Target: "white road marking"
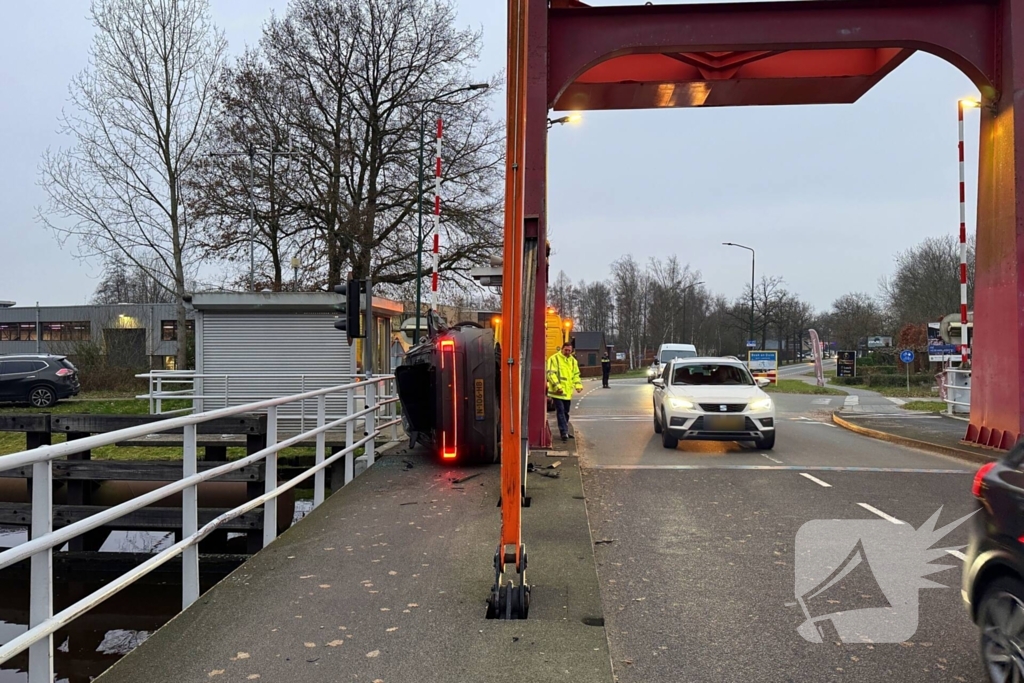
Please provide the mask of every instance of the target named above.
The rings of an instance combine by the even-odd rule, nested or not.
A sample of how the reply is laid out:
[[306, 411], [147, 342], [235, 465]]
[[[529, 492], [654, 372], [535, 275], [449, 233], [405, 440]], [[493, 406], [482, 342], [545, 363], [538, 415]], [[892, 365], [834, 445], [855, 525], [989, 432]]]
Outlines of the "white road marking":
[[859, 396], [855, 395], [847, 395], [844, 401], [844, 406], [855, 406], [859, 405]]
[[881, 511], [866, 503], [858, 503], [856, 504], [872, 513], [894, 524], [904, 524], [906, 523]]
[[782, 461], [775, 459], [772, 457], [766, 454], [762, 453], [761, 455], [766, 458], [770, 461], [777, 464], [782, 464]]
[[959, 551], [955, 550], [947, 549], [946, 552], [951, 555], [961, 560], [965, 560], [966, 558], [965, 554]]
[[833, 399], [827, 398], [823, 398], [821, 399], [816, 399], [812, 400], [812, 404], [823, 405], [829, 405]]
[[821, 421], [813, 420], [804, 416], [793, 418], [789, 418], [790, 420], [797, 421], [801, 424], [812, 424], [835, 428], [837, 427], [830, 423], [825, 422]]
[[888, 400], [899, 406], [905, 405], [908, 402], [904, 400], [899, 398], [891, 397], [886, 397]]
[[828, 488], [832, 488], [831, 484], [829, 484], [809, 474], [804, 472], [800, 472], [799, 475], [823, 487]]

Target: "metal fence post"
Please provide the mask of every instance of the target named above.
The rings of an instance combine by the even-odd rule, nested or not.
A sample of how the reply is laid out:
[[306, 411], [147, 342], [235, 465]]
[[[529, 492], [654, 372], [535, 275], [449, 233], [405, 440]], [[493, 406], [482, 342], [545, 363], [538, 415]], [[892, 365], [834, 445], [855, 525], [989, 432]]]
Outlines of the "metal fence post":
[[[53, 595], [52, 548], [48, 548], [30, 556], [30, 604], [29, 627], [33, 628], [50, 618], [53, 613]], [[36, 539], [52, 532], [52, 461], [33, 463], [31, 537]], [[29, 683], [50, 683], [54, 680], [53, 639], [52, 633], [29, 647]]]
[[[350, 483], [354, 477], [354, 454], [348, 450], [345, 457], [344, 472], [344, 485]], [[355, 388], [351, 387], [346, 390], [346, 413], [350, 418], [355, 412]], [[355, 440], [354, 435], [355, 419], [349, 419], [346, 423], [346, 449], [351, 448]]]
[[[388, 392], [388, 398], [397, 398], [397, 383], [396, 378], [388, 381], [390, 388]], [[397, 401], [390, 404], [390, 420], [394, 421], [398, 419], [398, 414], [399, 404]], [[398, 441], [398, 425], [397, 422], [391, 426], [391, 441]]]
[[[319, 469], [314, 476], [314, 494], [313, 507], [315, 508], [324, 502], [325, 496], [325, 473], [323, 469]], [[319, 432], [316, 437], [316, 441], [315, 464], [318, 466], [322, 464], [325, 458], [326, 438], [326, 432]], [[323, 428], [326, 422], [326, 395], [321, 395], [317, 397], [317, 429]]]
[[[200, 593], [199, 552], [198, 544], [192, 544], [184, 549], [182, 555], [182, 609], [186, 609], [198, 599]], [[198, 531], [198, 507], [197, 484], [182, 491], [182, 537], [187, 538]], [[195, 425], [185, 425], [183, 436], [183, 477], [187, 478], [197, 473], [197, 448], [196, 437], [197, 429]]]
[[375, 419], [378, 406], [376, 398], [377, 390], [377, 382], [371, 379], [367, 381], [366, 390], [366, 408], [373, 408], [373, 411], [367, 413], [365, 421], [366, 433], [370, 437], [365, 446], [365, 453], [367, 457], [367, 467], [374, 465], [375, 437]]
[[[299, 432], [303, 433], [306, 431], [304, 426], [305, 412], [305, 399], [300, 400], [300, 423]], [[300, 393], [306, 393], [305, 382], [305, 374], [300, 375]]]
[[[266, 501], [264, 505], [263, 534], [263, 544], [266, 548], [277, 536], [277, 498], [273, 498]], [[269, 493], [277, 488], [277, 469], [278, 455], [276, 452], [265, 456], [265, 493]], [[277, 406], [270, 406], [268, 410], [267, 433], [266, 439], [267, 447], [271, 447], [277, 443]]]

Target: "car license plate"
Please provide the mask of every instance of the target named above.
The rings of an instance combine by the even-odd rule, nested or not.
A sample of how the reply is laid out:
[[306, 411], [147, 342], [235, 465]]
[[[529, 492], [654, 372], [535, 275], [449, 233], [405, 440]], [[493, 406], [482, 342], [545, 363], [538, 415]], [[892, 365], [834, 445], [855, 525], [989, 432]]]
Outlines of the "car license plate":
[[704, 421], [705, 428], [709, 431], [744, 431], [745, 419], [743, 415], [707, 415]]

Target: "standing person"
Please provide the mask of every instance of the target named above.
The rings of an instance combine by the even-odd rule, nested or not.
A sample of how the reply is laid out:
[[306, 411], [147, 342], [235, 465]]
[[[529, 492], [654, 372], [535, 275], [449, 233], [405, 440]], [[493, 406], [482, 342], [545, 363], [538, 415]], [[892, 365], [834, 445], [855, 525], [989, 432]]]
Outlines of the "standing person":
[[603, 388], [609, 388], [609, 380], [611, 368], [611, 360], [608, 352], [606, 351], [603, 356], [601, 361], [602, 373], [602, 384]]
[[553, 399], [556, 407], [558, 426], [562, 442], [574, 437], [569, 431], [569, 418], [573, 390], [577, 393], [583, 392], [578, 363], [572, 353], [572, 343], [566, 342], [559, 351], [551, 356], [546, 362], [546, 375], [549, 398]]

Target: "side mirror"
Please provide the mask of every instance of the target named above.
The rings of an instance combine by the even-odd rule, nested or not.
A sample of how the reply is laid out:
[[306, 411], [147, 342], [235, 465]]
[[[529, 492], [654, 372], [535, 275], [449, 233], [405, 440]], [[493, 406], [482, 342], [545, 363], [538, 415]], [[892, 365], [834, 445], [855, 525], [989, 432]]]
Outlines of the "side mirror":
[[657, 378], [652, 381], [653, 385], [660, 388], [664, 388], [665, 384], [664, 380], [661, 378]]
[[770, 379], [761, 377], [755, 379], [757, 386], [764, 387], [770, 384]]

